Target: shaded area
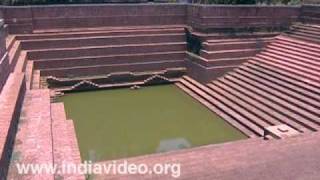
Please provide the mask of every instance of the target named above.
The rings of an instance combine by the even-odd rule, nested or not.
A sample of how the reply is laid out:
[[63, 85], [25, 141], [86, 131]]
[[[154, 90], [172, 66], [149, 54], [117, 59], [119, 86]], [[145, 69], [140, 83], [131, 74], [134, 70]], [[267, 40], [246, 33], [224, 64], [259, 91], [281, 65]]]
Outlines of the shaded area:
[[[65, 104], [68, 117], [74, 120], [82, 158], [84, 160], [90, 159], [96, 161], [121, 158], [154, 153], [158, 151], [177, 149], [215, 143], [217, 143], [246, 138], [243, 134], [235, 129], [203, 106], [173, 85], [164, 85], [160, 86], [146, 87], [139, 90], [120, 89], [68, 94], [61, 99]], [[172, 142], [183, 142], [173, 144], [174, 148], [169, 148], [165, 145], [172, 147]]]

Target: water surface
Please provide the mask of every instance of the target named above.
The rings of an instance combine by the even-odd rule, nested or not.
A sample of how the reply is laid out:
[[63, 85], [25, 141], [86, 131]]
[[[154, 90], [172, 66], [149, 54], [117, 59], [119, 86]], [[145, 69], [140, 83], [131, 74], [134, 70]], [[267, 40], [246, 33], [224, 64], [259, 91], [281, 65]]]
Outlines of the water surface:
[[114, 159], [154, 153], [186, 148], [247, 138], [242, 133], [228, 124], [226, 122], [174, 85], [162, 85], [160, 86], [144, 87], [138, 90], [122, 89], [93, 91], [73, 93], [63, 96], [60, 100], [64, 102], [68, 118], [73, 119], [80, 149], [82, 160], [90, 160], [97, 161]]

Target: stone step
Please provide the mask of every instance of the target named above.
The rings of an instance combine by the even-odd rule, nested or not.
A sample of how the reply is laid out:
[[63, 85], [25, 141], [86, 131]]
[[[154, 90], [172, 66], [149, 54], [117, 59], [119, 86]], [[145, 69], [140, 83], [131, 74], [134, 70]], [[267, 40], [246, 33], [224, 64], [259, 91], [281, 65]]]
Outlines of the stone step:
[[[75, 135], [72, 135], [75, 133], [73, 128], [69, 122], [73, 120], [67, 120], [63, 103], [52, 103], [51, 106], [52, 129], [53, 149], [53, 155], [54, 161], [53, 163], [59, 167], [61, 167], [63, 163], [73, 164], [77, 164], [81, 163], [81, 159], [79, 151], [79, 149], [74, 149], [74, 141]], [[64, 179], [73, 178], [84, 178], [83, 176], [74, 174], [56, 174], [55, 177], [58, 178], [66, 178]]]
[[288, 37], [293, 38], [307, 42], [310, 42], [316, 44], [320, 44], [320, 41], [316, 40], [316, 39], [303, 36], [294, 34], [286, 34]]
[[314, 39], [319, 41], [320, 40], [320, 36], [319, 35], [315, 35], [313, 34], [307, 33], [296, 31], [291, 31], [286, 33], [300, 36]]
[[207, 51], [214, 51], [231, 50], [250, 49], [260, 49], [264, 47], [266, 47], [264, 46], [270, 42], [271, 41], [266, 41], [262, 39], [256, 39], [256, 41], [252, 41], [246, 42], [248, 41], [230, 42], [225, 42], [207, 43], [203, 43], [203, 49]]
[[182, 28], [145, 28], [145, 29], [142, 27], [135, 29], [117, 29], [111, 30], [91, 31], [70, 32], [52, 33], [42, 33], [36, 34], [38, 33], [32, 34], [19, 35], [15, 38], [18, 40], [30, 40], [41, 39], [60, 38], [69, 38], [90, 37], [96, 37], [103, 36], [101, 37], [110, 36], [128, 35], [151, 34], [158, 34], [179, 33], [184, 33], [184, 29]]
[[273, 67], [262, 65], [260, 65], [248, 63], [244, 66], [251, 68], [251, 69], [264, 74], [266, 75], [265, 78], [268, 79], [272, 80], [280, 85], [284, 86], [289, 89], [296, 92], [302, 94], [300, 95], [306, 96], [318, 102], [320, 102], [320, 91], [318, 94], [314, 93], [315, 89], [317, 91], [319, 90], [316, 88], [310, 87], [309, 85], [291, 78], [275, 72], [271, 70], [272, 68]]
[[319, 31], [320, 29], [320, 28], [312, 26], [311, 24], [311, 26], [306, 24], [300, 24], [298, 25], [292, 25], [292, 28], [299, 30], [299, 29], [311, 31]]
[[306, 90], [314, 92], [312, 93], [320, 94], [319, 90], [318, 89], [318, 83], [309, 80], [309, 79], [299, 75], [295, 74], [295, 72], [287, 71], [291, 69], [280, 69], [283, 68], [287, 68], [285, 67], [281, 67], [279, 68], [275, 67], [271, 64], [267, 64], [263, 62], [258, 62], [262, 59], [256, 58], [255, 59], [248, 61], [248, 63], [264, 68], [277, 74], [281, 75], [281, 77], [285, 77], [286, 79], [292, 83], [298, 83], [302, 87], [306, 88]]
[[26, 86], [28, 90], [32, 88], [33, 81], [32, 79], [33, 75], [34, 65], [33, 61], [27, 61], [26, 69], [25, 73], [26, 81]]
[[17, 63], [14, 69], [14, 72], [25, 72], [26, 67], [27, 63], [27, 53], [26, 51], [22, 51], [20, 54], [19, 59], [18, 57]]
[[207, 59], [213, 59], [230, 58], [235, 58], [248, 57], [253, 56], [261, 51], [261, 49], [243, 49], [239, 50], [232, 50], [214, 51], [215, 52], [203, 50], [200, 51], [200, 56]]
[[[265, 60], [269, 61], [268, 63], [278, 67], [284, 67], [284, 66], [292, 71], [296, 72], [296, 74], [300, 74], [306, 77], [316, 81], [317, 82], [319, 82], [320, 81], [320, 77], [318, 72], [314, 71], [311, 70], [294, 64], [284, 61], [278, 60], [280, 59], [275, 59], [271, 57], [262, 54], [258, 54], [255, 58], [257, 57], [258, 58], [263, 59], [263, 62], [265, 62]], [[261, 59], [260, 61], [262, 61]]]
[[15, 136], [17, 129], [17, 124], [18, 124], [24, 97], [25, 91], [25, 81], [23, 73], [11, 73], [0, 95], [0, 127], [1, 131], [0, 136], [0, 177], [6, 177], [9, 165], [15, 138]]
[[96, 55], [94, 56], [102, 56], [116, 54], [127, 54], [142, 53], [146, 53], [174, 51], [186, 51], [186, 43], [155, 43], [153, 44], [132, 44], [128, 45], [110, 46], [85, 47], [83, 48], [69, 48], [42, 50], [28, 51], [28, 60], [41, 59], [64, 58], [71, 58]]
[[240, 36], [239, 38], [231, 38], [217, 39], [213, 39], [205, 41], [206, 42], [210, 44], [221, 43], [231, 43], [235, 42], [233, 43], [244, 42], [248, 42], [248, 43], [260, 41], [271, 41], [275, 38], [274, 37], [256, 38], [244, 38]]
[[21, 49], [21, 45], [19, 41], [15, 41], [12, 47], [9, 52], [9, 56], [10, 66], [11, 71], [13, 71], [15, 67], [17, 62], [20, 55]]
[[172, 52], [158, 52], [150, 53], [128, 54], [111, 55], [103, 56], [94, 56], [74, 58], [62, 58], [54, 59], [38, 60], [34, 60], [35, 66], [37, 69], [60, 68], [64, 67], [66, 68], [70, 67], [85, 66], [103, 65], [120, 64], [132, 63], [145, 62], [151, 62], [170, 60], [184, 60], [186, 55], [185, 51], [176, 51]]
[[[253, 80], [254, 80], [263, 85], [270, 87], [274, 95], [278, 94], [279, 96], [288, 101], [290, 101], [298, 106], [301, 106], [301, 108], [320, 116], [320, 112], [317, 110], [320, 108], [320, 104], [316, 101], [312, 99], [310, 99], [296, 92], [282, 86], [280, 82], [275, 83], [274, 81], [270, 81], [271, 78], [269, 78], [264, 74], [255, 71], [243, 66], [236, 70], [238, 72]], [[280, 83], [280, 85], [276, 84]]]
[[291, 43], [298, 45], [302, 45], [299, 47], [307, 48], [318, 49], [320, 46], [319, 44], [312, 43], [308, 42], [298, 39], [289, 37], [290, 36], [281, 35], [279, 36], [278, 37], [277, 35], [276, 40], [280, 40], [281, 42], [285, 42], [283, 41]]
[[317, 24], [313, 24], [307, 23], [309, 24], [303, 24], [303, 26], [310, 27], [320, 30], [320, 26]]
[[210, 42], [210, 41], [214, 40], [225, 39], [245, 38], [245, 39], [260, 38], [269, 38], [274, 37], [280, 34], [279, 32], [275, 32], [269, 33], [270, 32], [264, 33], [265, 32], [259, 33], [238, 33], [234, 34], [230, 33], [231, 34], [223, 33], [210, 33], [192, 32], [193, 35], [200, 38], [201, 40]]
[[95, 66], [83, 66], [77, 67], [50, 69], [45, 69], [41, 70], [41, 76], [67, 77], [72, 78], [70, 77], [85, 76], [90, 76], [108, 74], [112, 72], [134, 72], [153, 71], [164, 70], [162, 69], [172, 68], [185, 67], [185, 61], [183, 60], [178, 60], [174, 61], [170, 60], [171, 61], [160, 61], [152, 62], [138, 63], [118, 64]]
[[[66, 122], [68, 131], [67, 132], [67, 137], [69, 137], [69, 140], [70, 154], [68, 154], [73, 160], [76, 164], [80, 164], [82, 162], [78, 143], [75, 129], [74, 122], [73, 120], [67, 120]], [[82, 175], [76, 174], [69, 174], [71, 175], [67, 175], [68, 179], [84, 180], [87, 178]]]
[[315, 60], [313, 60], [309, 58], [302, 57], [295, 55], [291, 54], [276, 50], [270, 49], [266, 49], [263, 53], [268, 53], [281, 58], [287, 59], [294, 60], [302, 62], [304, 62], [311, 65], [316, 66], [320, 65], [320, 62], [319, 62]]
[[46, 34], [51, 33], [49, 34], [72, 33], [79, 33], [94, 32], [105, 31], [110, 32], [117, 31], [115, 32], [122, 31], [131, 31], [136, 30], [134, 31], [145, 30], [156, 30], [175, 29], [181, 29], [185, 28], [185, 25], [181, 25], [177, 24], [178, 25], [152, 25], [140, 26], [142, 25], [134, 26], [111, 26], [91, 27], [86, 27], [66, 28], [58, 28], [52, 29], [54, 28], [48, 29], [37, 29], [33, 31], [33, 33], [38, 34]]
[[267, 104], [272, 105], [275, 107], [280, 108], [277, 110], [281, 110], [281, 112], [285, 114], [289, 117], [292, 117], [292, 120], [310, 129], [317, 130], [320, 128], [320, 126], [318, 122], [314, 120], [304, 116], [299, 112], [300, 110], [285, 101], [265, 91], [258, 88], [252, 84], [242, 79], [237, 75], [235, 76], [229, 74], [223, 77], [226, 79], [224, 82], [230, 81], [237, 84], [238, 85], [247, 90], [247, 92], [251, 92], [257, 95], [256, 97], [263, 97], [262, 102], [266, 103]]
[[287, 45], [293, 47], [294, 47], [308, 51], [315, 52], [316, 52], [320, 53], [320, 49], [319, 51], [320, 46], [316, 44], [312, 43], [309, 43], [298, 40], [289, 40], [289, 38], [278, 38], [275, 42], [279, 43], [283, 45]]
[[219, 83], [214, 81], [206, 86], [208, 86], [208, 87], [217, 93], [218, 93], [222, 96], [223, 96], [232, 102], [233, 102], [234, 105], [233, 106], [237, 107], [241, 107], [247, 111], [248, 120], [249, 118], [251, 121], [255, 121], [258, 124], [262, 124], [263, 127], [282, 124], [280, 122], [276, 120], [268, 114], [261, 111], [255, 106], [257, 105], [253, 105], [242, 99], [240, 99], [227, 91], [227, 90], [222, 87], [221, 87]]
[[265, 85], [258, 82], [253, 79], [249, 78], [249, 75], [248, 75], [244, 72], [237, 71], [234, 75], [234, 77], [238, 78], [238, 79], [247, 83], [257, 88], [258, 89], [262, 90], [266, 93], [267, 93], [272, 97], [275, 102], [280, 102], [286, 105], [288, 109], [289, 109], [298, 113], [306, 118], [310, 119], [318, 124], [320, 124], [320, 116], [316, 115], [315, 114], [310, 112], [313, 109], [309, 108], [304, 108], [300, 105], [301, 101], [299, 101], [281, 93]]
[[249, 120], [247, 116], [248, 114], [243, 108], [234, 106], [232, 102], [205, 86], [198, 83], [190, 78], [184, 77], [184, 79], [180, 81], [191, 89], [195, 89], [193, 91], [204, 98], [212, 104], [218, 107], [231, 116], [244, 126], [246, 127], [255, 133], [260, 136], [263, 136], [263, 129], [264, 125], [267, 126], [266, 124], [258, 124], [254, 122]]
[[298, 32], [300, 34], [306, 34], [316, 36], [320, 36], [320, 30], [313, 29], [307, 28], [305, 28], [301, 26], [297, 28], [297, 27], [292, 28], [291, 31], [291, 32], [295, 33]]
[[[213, 105], [208, 101], [197, 94], [191, 90], [186, 86], [180, 82], [179, 82], [175, 84], [177, 85], [177, 86], [189, 95], [198, 101], [216, 114], [222, 118], [229, 123], [229, 124], [238, 129], [243, 133], [249, 137], [254, 137], [258, 136], [254, 133], [252, 131], [242, 124], [238, 122], [239, 121], [235, 119], [231, 116], [226, 113], [222, 110], [220, 108], [225, 106], [222, 103], [219, 109], [218, 107], [217, 107]], [[219, 104], [219, 102], [216, 103]]]
[[[44, 164], [49, 166], [53, 166], [53, 153], [52, 130], [51, 132], [52, 124], [51, 115], [50, 111], [51, 107], [50, 98], [50, 93], [48, 89], [44, 90], [36, 90], [28, 91], [23, 106], [23, 113], [19, 125], [19, 130], [16, 136], [16, 142], [21, 142], [15, 144], [14, 151], [20, 153], [19, 159], [19, 163], [28, 164]], [[30, 173], [24, 175], [23, 178], [30, 179], [49, 179], [54, 180], [53, 175], [49, 173], [35, 174]]]
[[86, 47], [95, 46], [108, 46], [112, 45], [133, 44], [159, 43], [172, 42], [185, 42], [185, 36], [183, 32], [179, 34], [153, 34], [131, 35], [115, 36], [95, 37], [91, 37], [69, 38], [45, 39], [33, 40], [27, 40], [21, 41], [22, 49], [27, 50], [43, 49], [66, 48]]
[[303, 58], [296, 59], [294, 58], [290, 58], [284, 57], [275, 53], [271, 51], [269, 52], [268, 50], [261, 53], [259, 54], [264, 55], [270, 57], [271, 57], [280, 61], [283, 61], [291, 63], [295, 65], [300, 66], [304, 68], [310, 69], [311, 72], [311, 70], [319, 73], [320, 69], [317, 65], [318, 64], [320, 65], [319, 63], [313, 61], [311, 61], [315, 63], [311, 63], [310, 60]]
[[32, 79], [31, 83], [32, 81], [31, 89], [39, 89], [40, 87], [40, 70], [34, 70], [32, 75]]
[[246, 62], [251, 58], [249, 57], [242, 57], [240, 58], [226, 58], [210, 60], [207, 60], [206, 64], [208, 64], [206, 65], [210, 67], [217, 66], [235, 66], [240, 65], [245, 62]]
[[[249, 102], [260, 109], [260, 111], [263, 111], [282, 123], [290, 126], [293, 128], [303, 132], [315, 131], [317, 129], [314, 129], [300, 122], [295, 120], [299, 117], [301, 117], [279, 105], [274, 103], [270, 100], [266, 99], [253, 91], [245, 89], [245, 88], [238, 84], [228, 79], [224, 79], [222, 78], [217, 81], [213, 82], [236, 96], [241, 99], [245, 101]], [[236, 78], [235, 81], [237, 81]]]
[[288, 52], [292, 52], [298, 55], [309, 58], [309, 57], [313, 59], [318, 59], [319, 61], [320, 57], [319, 53], [308, 50], [305, 50], [301, 48], [296, 48], [292, 46], [289, 46], [283, 45], [280, 43], [273, 43], [269, 45], [268, 48], [281, 49], [283, 49], [287, 51]]

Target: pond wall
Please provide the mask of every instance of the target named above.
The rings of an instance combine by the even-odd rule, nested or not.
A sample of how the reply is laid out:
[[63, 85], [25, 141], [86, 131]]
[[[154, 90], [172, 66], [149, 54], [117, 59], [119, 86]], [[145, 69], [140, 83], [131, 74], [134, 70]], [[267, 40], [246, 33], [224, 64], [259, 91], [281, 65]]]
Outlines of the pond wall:
[[142, 25], [146, 26], [151, 25], [187, 25], [202, 31], [221, 29], [264, 28], [274, 28], [285, 27], [294, 22], [299, 20], [301, 10], [301, 6], [266, 6], [244, 5], [231, 6], [225, 5], [205, 5], [171, 4], [97, 4], [90, 5], [87, 4], [83, 5], [61, 5], [39, 6], [3, 6], [2, 9], [6, 24], [9, 24], [10, 33], [30, 33], [34, 30], [59, 29], [62, 28], [85, 28], [107, 26], [138, 26]]

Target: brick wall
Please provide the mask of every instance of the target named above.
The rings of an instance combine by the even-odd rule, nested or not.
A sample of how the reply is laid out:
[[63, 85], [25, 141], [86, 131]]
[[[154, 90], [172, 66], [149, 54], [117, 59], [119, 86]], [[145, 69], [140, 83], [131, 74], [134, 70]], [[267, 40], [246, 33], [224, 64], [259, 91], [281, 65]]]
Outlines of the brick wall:
[[272, 29], [285, 28], [293, 22], [298, 21], [300, 13], [300, 6], [256, 6], [240, 5], [236, 6], [214, 5], [189, 5], [188, 8], [188, 24], [200, 31], [220, 30], [233, 29], [239, 30], [242, 29], [263, 29], [270, 28]]
[[302, 7], [301, 18], [302, 22], [307, 23], [318, 23], [319, 25], [320, 21], [320, 5], [305, 5]]
[[300, 6], [249, 6], [203, 5], [169, 4], [100, 4], [86, 5], [64, 5], [42, 6], [35, 6], [13, 7], [3, 6], [5, 20], [9, 27], [10, 33], [30, 33], [34, 30], [65, 28], [87, 27], [110, 26], [127, 26], [150, 25], [190, 25], [200, 30], [238, 28], [274, 28], [283, 27], [289, 25], [290, 23], [298, 20], [300, 13]]

